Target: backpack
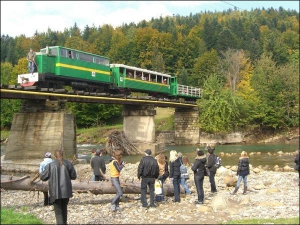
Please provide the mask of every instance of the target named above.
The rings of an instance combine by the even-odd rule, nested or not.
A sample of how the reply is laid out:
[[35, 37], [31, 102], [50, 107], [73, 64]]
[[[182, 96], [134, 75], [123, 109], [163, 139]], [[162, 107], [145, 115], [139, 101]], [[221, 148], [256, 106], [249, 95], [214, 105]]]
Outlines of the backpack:
[[215, 166], [217, 169], [221, 167], [222, 165], [222, 161], [220, 157], [219, 156], [215, 156], [216, 158], [215, 162]]
[[187, 169], [187, 167], [181, 162], [180, 171], [181, 175], [181, 179], [182, 178], [188, 179], [189, 177]]

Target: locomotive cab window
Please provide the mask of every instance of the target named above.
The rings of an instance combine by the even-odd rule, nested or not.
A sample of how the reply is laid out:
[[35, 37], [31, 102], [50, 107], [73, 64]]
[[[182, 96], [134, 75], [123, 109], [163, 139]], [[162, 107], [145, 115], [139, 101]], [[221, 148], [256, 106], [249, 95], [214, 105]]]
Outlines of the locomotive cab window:
[[81, 53], [79, 53], [79, 59], [83, 61], [92, 62], [93, 64], [93, 56], [87, 54]]

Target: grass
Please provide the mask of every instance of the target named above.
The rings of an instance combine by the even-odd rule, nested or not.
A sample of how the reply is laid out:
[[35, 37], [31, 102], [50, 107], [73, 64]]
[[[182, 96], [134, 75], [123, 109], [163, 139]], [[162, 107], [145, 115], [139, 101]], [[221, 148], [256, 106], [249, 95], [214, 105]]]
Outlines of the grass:
[[0, 135], [1, 133], [1, 140], [3, 140], [9, 137], [9, 135], [10, 131], [6, 130], [1, 130]]
[[299, 217], [294, 217], [296, 218], [287, 218], [269, 219], [255, 219], [239, 220], [235, 220], [226, 222], [225, 224], [299, 224]]
[[[31, 214], [27, 214], [15, 212], [13, 208], [3, 208], [2, 206], [1, 211], [1, 224], [44, 224], [42, 220]], [[22, 212], [27, 211], [27, 209], [23, 208], [22, 207]]]

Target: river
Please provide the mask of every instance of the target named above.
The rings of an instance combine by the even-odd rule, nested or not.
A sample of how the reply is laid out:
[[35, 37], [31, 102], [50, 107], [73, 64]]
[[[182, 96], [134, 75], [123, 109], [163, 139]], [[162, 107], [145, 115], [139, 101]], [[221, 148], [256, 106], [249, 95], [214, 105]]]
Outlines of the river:
[[[298, 144], [291, 144], [278, 143], [274, 144], [258, 144], [252, 145], [248, 144], [238, 145], [219, 145], [215, 146], [215, 155], [221, 152], [228, 153], [237, 153], [237, 155], [231, 156], [221, 156], [223, 166], [230, 165], [236, 165], [241, 152], [245, 151], [249, 154], [252, 152], [261, 152], [261, 155], [253, 154], [255, 155], [250, 156], [250, 162], [254, 168], [260, 165], [264, 166], [268, 165], [272, 168], [276, 165], [283, 167], [287, 165], [294, 168], [294, 155], [285, 155], [279, 156], [278, 154], [274, 155], [276, 153], [280, 151], [285, 153], [290, 152], [290, 153], [294, 152], [299, 148]], [[190, 145], [183, 146], [166, 146], [166, 150], [164, 154], [169, 157], [170, 150], [176, 150], [177, 152], [181, 152], [188, 157], [191, 163], [193, 163], [196, 156], [196, 149], [200, 146]], [[78, 158], [83, 158], [89, 161], [92, 148], [102, 148], [104, 145], [78, 145]], [[140, 161], [140, 159], [144, 156], [140, 155], [133, 155], [129, 156], [123, 156], [123, 160], [129, 163], [135, 163]], [[108, 162], [110, 157], [109, 155], [104, 155], [105, 162]], [[267, 154], [269, 151], [272, 155], [271, 156]], [[204, 150], [204, 147], [200, 147], [200, 149]]]
[[[237, 155], [231, 156], [221, 156], [223, 166], [230, 165], [237, 165], [238, 159], [242, 151], [246, 151], [249, 155], [252, 152], [261, 152], [261, 155], [253, 154], [255, 155], [250, 156], [250, 163], [254, 168], [260, 165], [264, 166], [268, 165], [272, 168], [276, 165], [283, 167], [287, 165], [294, 168], [294, 155], [289, 155], [285, 154], [281, 156], [277, 155], [279, 154], [273, 155], [280, 151], [286, 153], [290, 153], [294, 152], [299, 148], [299, 144], [291, 144], [277, 143], [275, 144], [258, 144], [252, 145], [248, 144], [236, 145], [219, 145], [215, 146], [215, 155], [221, 152], [228, 153], [237, 153]], [[164, 153], [168, 158], [170, 150], [176, 150], [177, 152], [181, 152], [188, 157], [192, 164], [196, 155], [196, 148], [200, 146], [190, 145], [186, 145], [184, 146], [166, 146], [166, 150]], [[89, 162], [91, 155], [91, 148], [103, 148], [105, 145], [81, 144], [77, 145], [78, 155], [78, 159], [85, 159]], [[129, 163], [135, 163], [139, 162], [143, 155], [131, 155], [129, 156], [123, 156], [123, 160]], [[5, 152], [5, 145], [1, 145], [1, 157]], [[110, 155], [104, 155], [104, 158], [107, 163], [109, 162]], [[269, 151], [272, 155], [271, 156], [267, 154]], [[200, 149], [204, 150], [204, 147], [200, 147]]]

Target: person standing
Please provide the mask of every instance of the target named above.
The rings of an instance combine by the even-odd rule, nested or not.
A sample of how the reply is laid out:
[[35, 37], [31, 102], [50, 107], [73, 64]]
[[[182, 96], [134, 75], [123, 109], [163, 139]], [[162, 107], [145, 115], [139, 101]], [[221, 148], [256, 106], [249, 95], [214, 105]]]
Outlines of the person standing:
[[91, 166], [94, 172], [95, 177], [95, 181], [100, 181], [105, 180], [105, 176], [106, 170], [105, 162], [102, 156], [102, 150], [98, 149], [97, 148], [95, 156], [91, 159]]
[[214, 154], [214, 148], [209, 147], [207, 151], [208, 151], [207, 156], [207, 167], [209, 170], [210, 171], [209, 178], [211, 189], [211, 193], [216, 193], [217, 191], [215, 181], [215, 176], [217, 169], [215, 165], [216, 160], [216, 156]]
[[163, 185], [165, 181], [169, 176], [168, 164], [166, 160], [164, 155], [160, 153], [160, 154], [157, 155], [156, 158], [159, 168], [159, 175], [157, 179], [160, 181], [161, 181], [162, 194], [160, 195], [156, 195], [156, 200], [157, 202], [164, 201], [164, 192]]
[[27, 55], [28, 67], [29, 72], [32, 73], [34, 72], [34, 68], [35, 60], [36, 53], [34, 52], [32, 48], [30, 48], [30, 50]]
[[121, 160], [122, 158], [122, 151], [116, 150], [112, 155], [109, 166], [110, 168], [110, 175], [112, 184], [116, 189], [116, 195], [113, 199], [111, 203], [111, 210], [114, 211], [121, 211], [121, 209], [119, 205], [120, 199], [123, 194], [119, 179], [121, 170], [124, 168], [125, 164], [125, 162]]
[[191, 169], [194, 173], [194, 180], [196, 187], [198, 197], [196, 203], [197, 204], [203, 204], [204, 202], [204, 191], [203, 187], [204, 175], [206, 160], [206, 156], [205, 156], [203, 151], [201, 150], [197, 150], [197, 155], [195, 159], [195, 161]]
[[298, 186], [300, 186], [300, 176], [299, 161], [299, 152], [300, 150], [298, 150], [298, 154], [296, 155], [294, 160], [295, 164], [295, 170], [298, 171], [298, 175], [299, 181]]
[[180, 169], [181, 163], [177, 153], [175, 150], [171, 150], [170, 153], [170, 178], [173, 184], [174, 190], [174, 202], [180, 202], [180, 186], [181, 176]]
[[55, 214], [57, 224], [67, 224], [67, 208], [69, 201], [69, 199], [73, 196], [72, 191], [72, 185], [71, 180], [76, 180], [77, 176], [75, 169], [73, 165], [70, 161], [63, 159], [63, 150], [56, 150], [54, 154], [55, 158], [56, 158], [53, 162], [46, 165], [44, 170], [40, 175], [40, 179], [43, 181], [48, 181], [49, 190], [50, 194], [50, 203], [53, 203]]
[[92, 158], [96, 155], [96, 150], [98, 149], [94, 148], [93, 147], [91, 155], [90, 164], [92, 172], [92, 181], [96, 181], [95, 180], [94, 170], [93, 170], [91, 162], [92, 162]]
[[187, 184], [188, 175], [187, 166], [188, 162], [188, 158], [184, 156], [183, 157], [181, 152], [179, 152], [178, 155], [181, 164], [180, 169], [181, 174], [180, 183], [183, 188], [184, 188], [185, 192], [186, 195], [190, 195], [191, 193]]
[[139, 182], [142, 177], [141, 184], [141, 199], [142, 207], [148, 207], [147, 201], [146, 198], [147, 187], [149, 187], [150, 197], [150, 207], [157, 207], [154, 203], [154, 187], [155, 179], [157, 179], [159, 175], [159, 167], [156, 159], [151, 156], [151, 152], [152, 153], [150, 149], [146, 149], [148, 150], [145, 150], [145, 156], [141, 160], [138, 166], [138, 171], [137, 175]]
[[[46, 152], [44, 158], [44, 159], [40, 164], [39, 172], [41, 175], [42, 170], [43, 172], [45, 168], [45, 166], [53, 161], [51, 157], [51, 153], [50, 152]], [[50, 200], [49, 196], [48, 191], [47, 192], [43, 192], [44, 198], [44, 206], [46, 206], [50, 205]]]
[[249, 164], [249, 157], [247, 156], [247, 152], [243, 151], [242, 151], [240, 159], [239, 157], [238, 168], [237, 172], [238, 178], [236, 186], [234, 190], [234, 191], [230, 194], [235, 195], [239, 188], [240, 184], [243, 179], [244, 183], [244, 189], [243, 194], [246, 194], [247, 190], [247, 177], [250, 173]]

